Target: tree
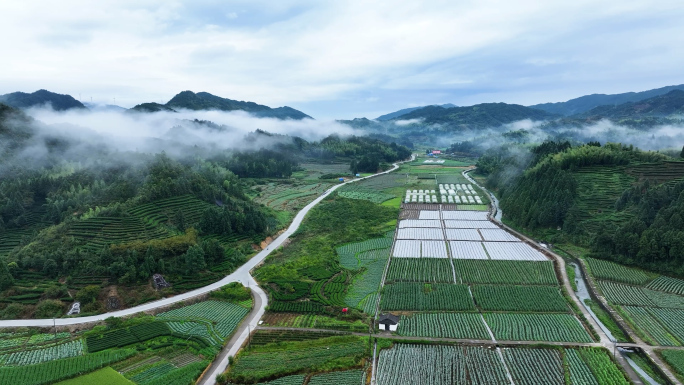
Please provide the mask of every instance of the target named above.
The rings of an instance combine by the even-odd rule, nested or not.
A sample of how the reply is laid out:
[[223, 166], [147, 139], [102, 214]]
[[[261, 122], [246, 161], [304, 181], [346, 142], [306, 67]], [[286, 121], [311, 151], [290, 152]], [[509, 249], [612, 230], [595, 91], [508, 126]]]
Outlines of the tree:
[[185, 263], [187, 272], [192, 275], [206, 268], [205, 254], [202, 248], [198, 245], [194, 245], [188, 249], [185, 255]]
[[52, 259], [46, 259], [43, 265], [43, 273], [44, 273], [48, 276], [53, 278], [57, 276], [58, 272], [58, 267], [56, 261]]
[[4, 290], [10, 287], [14, 284], [14, 280], [8, 269], [7, 265], [4, 262], [0, 261], [0, 290]]
[[114, 259], [110, 249], [109, 245], [105, 245], [102, 250], [100, 256], [100, 262], [102, 266], [110, 266], [114, 261]]
[[90, 285], [85, 287], [78, 291], [76, 295], [76, 299], [84, 305], [91, 303], [96, 301], [98, 297], [101, 290], [99, 286], [95, 285]]
[[680, 154], [680, 157], [683, 158], [684, 158], [684, 147], [683, 145], [682, 150]]
[[47, 318], [60, 317], [64, 312], [64, 305], [61, 301], [49, 299], [39, 302], [36, 308], [35, 316], [38, 318]]
[[174, 221], [176, 226], [181, 232], [185, 232], [186, 228], [185, 218], [183, 213], [180, 209], [176, 212]]
[[216, 264], [222, 262], [225, 256], [225, 252], [223, 248], [217, 240], [209, 239], [202, 242], [201, 246], [204, 252], [205, 256], [205, 260], [207, 264]]
[[356, 175], [358, 172], [358, 163], [355, 158], [351, 162], [350, 167], [350, 171], [351, 169], [352, 174]]

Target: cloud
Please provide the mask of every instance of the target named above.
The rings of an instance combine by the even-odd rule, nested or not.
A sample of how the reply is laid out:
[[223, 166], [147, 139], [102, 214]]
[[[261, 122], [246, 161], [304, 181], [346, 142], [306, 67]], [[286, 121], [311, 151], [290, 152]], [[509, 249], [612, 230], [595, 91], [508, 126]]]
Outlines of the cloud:
[[[113, 98], [127, 107], [146, 101], [167, 100], [180, 90], [189, 89], [275, 106], [290, 105], [318, 117], [363, 116], [382, 107], [388, 112], [422, 100], [432, 105], [447, 102], [464, 105], [488, 101], [527, 103], [562, 100], [594, 92], [619, 92], [652, 88], [681, 81], [684, 36], [681, 25], [684, 12], [679, 1], [593, 0], [563, 0], [554, 2], [489, 0], [476, 2], [432, 1], [367, 2], [356, 0], [342, 2], [303, 0], [263, 1], [219, 1], [103, 0], [94, 5], [84, 0], [67, 0], [59, 2], [1, 2], [0, 7], [0, 34], [11, 37], [0, 42], [4, 60], [0, 62], [0, 93], [48, 88], [57, 92], [92, 96], [95, 101], [111, 103]], [[358, 102], [371, 93], [380, 99], [373, 107]]]

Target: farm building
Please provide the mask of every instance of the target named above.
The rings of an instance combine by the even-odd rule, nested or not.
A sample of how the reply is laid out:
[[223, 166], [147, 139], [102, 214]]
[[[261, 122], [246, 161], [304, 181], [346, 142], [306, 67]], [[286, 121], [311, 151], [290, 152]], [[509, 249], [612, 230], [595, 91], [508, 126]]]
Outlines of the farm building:
[[400, 318], [399, 316], [396, 316], [390, 313], [386, 314], [380, 314], [378, 322], [381, 330], [390, 331], [396, 331]]
[[433, 155], [437, 155], [441, 154], [441, 151], [439, 150], [433, 150], [432, 153]]

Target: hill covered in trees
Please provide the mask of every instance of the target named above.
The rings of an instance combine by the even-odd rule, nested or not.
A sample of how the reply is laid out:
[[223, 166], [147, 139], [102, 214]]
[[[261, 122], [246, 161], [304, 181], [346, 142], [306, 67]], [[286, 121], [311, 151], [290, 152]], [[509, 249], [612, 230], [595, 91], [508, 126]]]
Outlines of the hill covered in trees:
[[630, 92], [618, 94], [597, 94], [587, 95], [572, 99], [565, 102], [549, 103], [536, 104], [528, 107], [542, 110], [554, 114], [566, 116], [581, 114], [599, 106], [615, 106], [626, 103], [635, 103], [647, 99], [666, 94], [673, 90], [684, 90], [684, 85], [673, 85], [640, 92]]
[[243, 111], [247, 112], [256, 116], [283, 119], [311, 119], [311, 117], [302, 112], [287, 106], [274, 108], [247, 101], [240, 101], [219, 97], [206, 92], [195, 93], [191, 91], [183, 91], [176, 95], [164, 105], [156, 103], [146, 103], [140, 104], [132, 108], [133, 111], [144, 112], [173, 111], [180, 109], [195, 110]]
[[32, 93], [16, 92], [3, 95], [0, 95], [0, 103], [2, 103], [12, 107], [19, 108], [41, 107], [47, 105], [51, 106], [55, 111], [62, 111], [72, 109], [86, 109], [86, 107], [80, 102], [69, 95], [64, 95], [55, 93], [42, 89]]
[[480, 172], [488, 176], [487, 184], [499, 191], [504, 218], [521, 227], [536, 231], [547, 229], [548, 240], [553, 242], [569, 241], [590, 248], [593, 256], [642, 267], [655, 271], [673, 273], [684, 276], [684, 229], [682, 222], [684, 195], [684, 161], [655, 152], [642, 151], [634, 147], [609, 143], [603, 146], [598, 143], [574, 146], [567, 142], [547, 142], [527, 152], [521, 149], [501, 148], [489, 150], [478, 162]]

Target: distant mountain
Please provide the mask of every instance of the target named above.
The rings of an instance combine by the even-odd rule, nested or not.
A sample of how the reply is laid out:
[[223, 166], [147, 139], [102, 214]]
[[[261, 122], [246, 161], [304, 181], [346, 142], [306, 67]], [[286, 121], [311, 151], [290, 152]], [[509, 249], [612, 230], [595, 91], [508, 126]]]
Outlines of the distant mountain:
[[552, 103], [546, 103], [529, 106], [529, 107], [542, 110], [551, 113], [567, 116], [581, 114], [599, 106], [610, 105], [618, 105], [630, 102], [635, 103], [647, 99], [666, 94], [673, 90], [684, 90], [684, 85], [674, 85], [641, 92], [631, 92], [627, 93], [606, 95], [607, 94], [597, 94], [587, 95], [564, 102]]
[[16, 92], [3, 95], [0, 95], [0, 102], [15, 108], [28, 108], [38, 106], [50, 105], [55, 111], [63, 111], [71, 109], [85, 109], [86, 107], [80, 102], [69, 95], [64, 95], [55, 93], [42, 89], [31, 94], [20, 92]]
[[104, 104], [88, 103], [83, 103], [86, 107], [92, 111], [106, 111], [123, 112], [129, 110], [125, 108], [115, 105]]
[[313, 119], [302, 112], [287, 106], [274, 108], [252, 102], [238, 101], [216, 96], [206, 92], [195, 93], [191, 91], [183, 91], [172, 98], [170, 101], [163, 105], [156, 103], [145, 103], [134, 107], [133, 110], [144, 112], [169, 111], [174, 111], [179, 109], [198, 110], [244, 111], [259, 117], [269, 117], [281, 119]]
[[451, 126], [459, 126], [465, 128], [479, 128], [494, 127], [513, 122], [526, 119], [539, 120], [556, 119], [558, 115], [535, 109], [515, 104], [497, 103], [485, 103], [467, 107], [459, 107], [445, 108], [438, 106], [428, 106], [405, 114], [391, 120], [400, 120], [421, 119], [424, 124], [445, 124]]
[[[404, 115], [416, 110], [426, 107], [425, 105], [420, 107], [414, 107], [402, 109], [397, 111], [380, 116], [374, 119], [380, 121], [385, 121], [393, 119]], [[432, 106], [437, 106], [445, 108], [450, 108], [457, 107], [456, 105], [449, 103], [448, 104], [436, 105]]]
[[656, 117], [663, 118], [670, 117], [674, 115], [684, 115], [684, 90], [672, 90], [666, 94], [635, 102], [629, 102], [615, 106], [609, 105], [599, 106], [581, 114], [576, 115], [576, 117], [603, 117], [615, 120], [630, 118]]
[[157, 103], [151, 102], [153, 103], [145, 103], [139, 104], [130, 109], [129, 111], [133, 111], [146, 113], [150, 113], [164, 111], [173, 112], [177, 112], [177, 111], [165, 105]]

